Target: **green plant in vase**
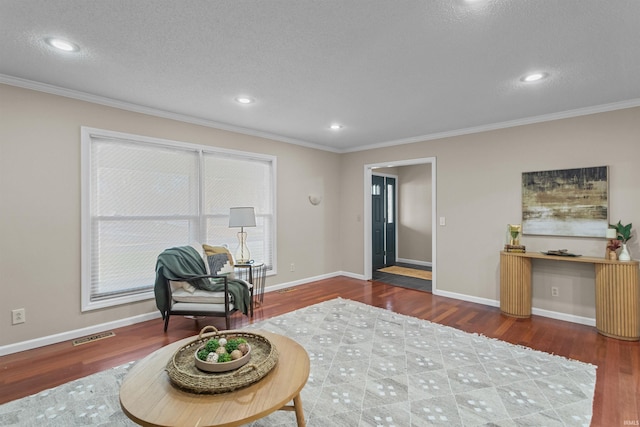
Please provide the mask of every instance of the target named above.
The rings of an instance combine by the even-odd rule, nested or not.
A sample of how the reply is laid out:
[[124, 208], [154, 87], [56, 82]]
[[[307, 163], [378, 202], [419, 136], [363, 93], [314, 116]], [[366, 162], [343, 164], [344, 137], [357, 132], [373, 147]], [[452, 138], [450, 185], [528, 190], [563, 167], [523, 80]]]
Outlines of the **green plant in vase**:
[[626, 245], [629, 240], [633, 237], [631, 231], [632, 227], [632, 223], [625, 225], [622, 224], [620, 220], [618, 223], [608, 225], [612, 228], [616, 230], [617, 239], [622, 243], [622, 248], [618, 257], [619, 261], [627, 261], [631, 260], [631, 258]]

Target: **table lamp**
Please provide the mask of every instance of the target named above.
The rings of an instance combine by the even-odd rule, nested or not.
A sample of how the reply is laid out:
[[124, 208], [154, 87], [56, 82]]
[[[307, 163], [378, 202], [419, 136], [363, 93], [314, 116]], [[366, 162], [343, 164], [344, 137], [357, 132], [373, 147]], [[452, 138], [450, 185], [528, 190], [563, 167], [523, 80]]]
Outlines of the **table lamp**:
[[256, 227], [254, 208], [252, 207], [230, 207], [229, 224], [229, 228], [240, 227], [241, 231], [237, 233], [239, 245], [236, 251], [235, 256], [236, 263], [241, 264], [247, 264], [250, 260], [250, 253], [246, 244], [247, 234], [244, 230], [244, 227]]

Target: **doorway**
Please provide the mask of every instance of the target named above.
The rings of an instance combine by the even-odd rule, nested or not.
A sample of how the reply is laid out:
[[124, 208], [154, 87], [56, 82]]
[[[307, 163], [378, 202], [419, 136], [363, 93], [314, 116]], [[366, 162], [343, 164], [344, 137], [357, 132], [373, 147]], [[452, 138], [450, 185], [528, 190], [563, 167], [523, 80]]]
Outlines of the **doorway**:
[[396, 265], [397, 224], [396, 185], [397, 177], [381, 175], [373, 175], [371, 182], [371, 202], [372, 240], [372, 268], [375, 270], [385, 267]]
[[[375, 170], [377, 175], [384, 175], [380, 169], [416, 165], [430, 165], [431, 185], [431, 196], [432, 200], [430, 208], [431, 212], [431, 256], [432, 278], [432, 287], [435, 294], [437, 283], [437, 256], [436, 252], [437, 242], [436, 215], [436, 157], [429, 158], [421, 158], [396, 161], [391, 164], [389, 162], [364, 165], [364, 210], [363, 214], [364, 238], [364, 252], [363, 256], [364, 272], [364, 280], [371, 280], [373, 271], [373, 218], [372, 181]], [[397, 262], [397, 251], [394, 255]], [[427, 240], [426, 244], [430, 244]]]

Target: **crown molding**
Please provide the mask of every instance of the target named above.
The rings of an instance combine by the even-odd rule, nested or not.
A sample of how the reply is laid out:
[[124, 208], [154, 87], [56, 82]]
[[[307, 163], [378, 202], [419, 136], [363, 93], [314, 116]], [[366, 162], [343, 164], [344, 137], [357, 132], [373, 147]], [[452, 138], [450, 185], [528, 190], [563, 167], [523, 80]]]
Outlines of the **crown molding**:
[[339, 153], [340, 151], [333, 148], [305, 141], [256, 130], [186, 115], [158, 109], [109, 98], [38, 82], [6, 75], [0, 74], [0, 83], [51, 94], [124, 110], [178, 121], [231, 132], [258, 137], [324, 151]]
[[47, 84], [6, 75], [0, 74], [0, 83], [47, 93], [129, 111], [183, 122], [272, 140], [338, 154], [356, 152], [447, 138], [551, 121], [636, 107], [640, 106], [640, 98], [542, 115], [478, 126], [436, 133], [417, 136], [345, 149], [339, 149], [270, 133], [172, 112], [148, 107]]
[[354, 152], [395, 146], [464, 135], [508, 128], [551, 121], [588, 115], [636, 107], [640, 107], [640, 98], [630, 100], [559, 112], [496, 123], [431, 134], [407, 138], [359, 147], [349, 150], [344, 150], [341, 152]]

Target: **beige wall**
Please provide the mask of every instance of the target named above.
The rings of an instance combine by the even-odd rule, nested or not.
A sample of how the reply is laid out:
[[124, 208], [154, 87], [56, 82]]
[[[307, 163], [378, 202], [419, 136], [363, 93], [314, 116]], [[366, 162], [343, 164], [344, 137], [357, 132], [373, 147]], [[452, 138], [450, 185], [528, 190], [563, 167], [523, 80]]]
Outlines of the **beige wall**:
[[[506, 224], [520, 222], [520, 173], [527, 171], [606, 165], [610, 167], [610, 220], [640, 224], [640, 142], [640, 107], [617, 111], [424, 142], [339, 155], [255, 137], [140, 114], [0, 84], [0, 278], [4, 295], [0, 300], [0, 346], [51, 335], [155, 311], [153, 300], [82, 314], [80, 310], [80, 127], [84, 126], [278, 156], [278, 184], [278, 276], [268, 278], [268, 287], [342, 271], [356, 275], [364, 275], [364, 165], [382, 162], [435, 157], [437, 175], [436, 216], [446, 216], [447, 226], [437, 228], [437, 249], [434, 255], [437, 291], [495, 302], [499, 293], [499, 250], [503, 244]], [[562, 265], [536, 261], [534, 268], [534, 307], [577, 316], [594, 317], [593, 273], [588, 266]], [[597, 239], [524, 236], [523, 241], [531, 251], [565, 248], [585, 255], [602, 256], [605, 241]], [[10, 326], [11, 309], [26, 307], [27, 324]], [[323, 202], [315, 207], [308, 202], [309, 193], [322, 194]], [[635, 236], [629, 247], [634, 258], [640, 257], [640, 247]], [[561, 297], [551, 299], [549, 287], [558, 285]], [[289, 272], [289, 264], [296, 263], [296, 272]]]
[[[345, 154], [341, 157], [342, 183], [340, 220], [344, 270], [363, 274], [364, 229], [357, 219], [363, 207], [363, 165], [430, 157], [436, 157], [437, 217], [445, 216], [446, 226], [437, 226], [436, 281], [437, 291], [493, 301], [499, 300], [499, 251], [504, 243], [506, 223], [521, 223], [521, 172], [608, 165], [610, 188], [610, 221], [640, 224], [640, 166], [640, 107], [616, 111], [448, 138]], [[534, 263], [534, 308], [561, 312], [572, 316], [595, 317], [594, 274], [590, 266], [566, 265], [542, 261]], [[565, 248], [584, 255], [602, 256], [605, 244], [604, 239], [524, 236], [523, 241], [529, 251]], [[636, 225], [630, 247], [633, 258], [638, 259], [640, 255]], [[560, 287], [560, 297], [550, 298], [550, 286]]]
[[401, 261], [413, 261], [421, 263], [431, 263], [432, 259], [432, 192], [431, 163], [423, 164], [376, 168], [371, 175], [386, 176], [396, 178], [397, 206], [397, 249], [396, 258]]
[[[153, 300], [85, 313], [80, 312], [80, 128], [85, 126], [166, 139], [273, 155], [277, 157], [277, 243], [278, 275], [268, 278], [267, 285], [293, 282], [340, 270], [341, 258], [338, 249], [339, 218], [338, 189], [340, 185], [339, 155], [265, 139], [160, 118], [0, 84], [0, 278], [2, 289], [0, 301], [0, 346], [48, 336], [155, 311]], [[11, 309], [25, 308], [27, 323], [11, 326]], [[312, 206], [307, 199], [311, 192], [323, 196], [321, 205]], [[296, 264], [295, 272], [289, 272], [291, 262]]]
[[432, 194], [431, 163], [398, 167], [398, 249], [397, 258], [428, 263], [432, 263]]

